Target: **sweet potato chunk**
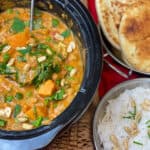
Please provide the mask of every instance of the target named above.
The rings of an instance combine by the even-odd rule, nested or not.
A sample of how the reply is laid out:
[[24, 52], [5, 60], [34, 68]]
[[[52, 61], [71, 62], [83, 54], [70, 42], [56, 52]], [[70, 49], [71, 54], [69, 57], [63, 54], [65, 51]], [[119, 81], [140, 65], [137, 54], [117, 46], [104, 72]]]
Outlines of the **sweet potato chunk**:
[[38, 117], [39, 116], [46, 117], [47, 115], [47, 110], [45, 106], [37, 106], [36, 109]]
[[36, 117], [33, 109], [32, 108], [30, 109], [26, 112], [26, 114], [29, 118], [30, 119], [34, 120], [35, 118], [36, 120]]
[[18, 33], [9, 37], [8, 37], [7, 41], [10, 46], [11, 44], [11, 48], [12, 46], [13, 48], [26, 46], [27, 43], [28, 45], [29, 37], [29, 29], [25, 29], [25, 31], [23, 32]]
[[55, 89], [55, 84], [52, 80], [48, 80], [40, 86], [39, 89], [38, 93], [42, 96], [51, 96], [53, 93]]

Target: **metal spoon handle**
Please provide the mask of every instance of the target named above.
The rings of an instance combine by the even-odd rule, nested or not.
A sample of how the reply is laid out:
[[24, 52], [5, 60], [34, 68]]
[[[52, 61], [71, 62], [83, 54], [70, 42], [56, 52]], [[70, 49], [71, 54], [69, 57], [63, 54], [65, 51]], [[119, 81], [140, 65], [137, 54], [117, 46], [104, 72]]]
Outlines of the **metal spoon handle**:
[[31, 4], [30, 13], [30, 31], [34, 30], [33, 29], [33, 24], [34, 10], [34, 4], [35, 0], [31, 0]]

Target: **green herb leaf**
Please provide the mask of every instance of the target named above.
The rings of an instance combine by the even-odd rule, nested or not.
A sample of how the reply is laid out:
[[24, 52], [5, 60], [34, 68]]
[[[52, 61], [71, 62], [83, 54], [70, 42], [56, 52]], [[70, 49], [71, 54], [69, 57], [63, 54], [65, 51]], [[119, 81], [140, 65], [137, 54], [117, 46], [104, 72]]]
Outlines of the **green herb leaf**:
[[53, 99], [56, 100], [62, 100], [65, 93], [64, 89], [60, 89], [60, 90], [56, 92], [53, 96]]
[[57, 79], [56, 82], [57, 85], [60, 86], [61, 80], [62, 79]]
[[19, 100], [23, 99], [23, 95], [24, 94], [17, 92], [15, 96], [16, 99]]
[[9, 10], [8, 8], [6, 12], [9, 14], [12, 14], [13, 13], [13, 9], [9, 8]]
[[66, 66], [65, 69], [69, 72], [70, 72], [75, 68], [72, 66]]
[[22, 54], [23, 55], [24, 55], [31, 52], [32, 48], [31, 46], [27, 46], [26, 48], [22, 49], [19, 50], [18, 48], [18, 52]]
[[33, 93], [30, 91], [26, 93], [26, 97], [28, 98], [32, 96]]
[[17, 60], [20, 62], [26, 62], [27, 61], [25, 56], [17, 56]]
[[54, 65], [52, 67], [53, 72], [58, 73], [60, 72], [61, 68], [62, 67], [58, 64]]
[[10, 58], [10, 55], [7, 53], [3, 54], [3, 60], [6, 64], [9, 60]]
[[65, 31], [60, 34], [65, 38], [69, 37], [71, 33], [71, 31], [67, 29], [66, 31], [65, 29]]
[[67, 76], [67, 80], [71, 81], [76, 79], [75, 78], [70, 76]]
[[137, 109], [136, 111], [136, 106], [134, 106], [133, 116], [134, 114], [136, 117]]
[[11, 75], [15, 73], [13, 72], [12, 72], [10, 68], [6, 66], [8, 65], [5, 63], [0, 63], [0, 74], [5, 75]]
[[45, 98], [45, 102], [48, 102], [54, 100], [59, 101], [57, 100], [62, 100], [65, 93], [65, 90], [63, 89], [61, 89], [59, 90], [51, 96]]
[[[49, 50], [53, 56], [55, 53], [51, 48], [49, 45], [43, 43], [39, 43], [36, 48], [36, 49], [31, 52], [31, 55], [37, 56], [38, 55], [42, 56], [45, 55], [45, 56], [48, 55], [50, 54], [47, 54], [47, 50]], [[51, 59], [51, 58], [50, 57], [50, 59]]]
[[0, 127], [4, 127], [5, 126], [7, 122], [4, 120], [0, 119]]
[[51, 37], [47, 37], [46, 40], [46, 42], [50, 42], [51, 41]]
[[65, 60], [64, 59], [61, 53], [57, 53], [57, 55], [61, 60]]
[[47, 98], [45, 98], [44, 103], [47, 107], [49, 103], [49, 99]]
[[150, 120], [148, 120], [144, 123], [147, 124], [149, 124], [150, 122]]
[[4, 63], [0, 63], [0, 74], [5, 74], [6, 66], [6, 64]]
[[3, 44], [1, 45], [0, 46], [0, 53], [2, 51], [5, 46], [7, 46], [7, 44]]
[[6, 96], [5, 98], [5, 102], [10, 102], [15, 98], [12, 96]]
[[21, 105], [17, 104], [16, 105], [14, 109], [14, 117], [16, 118], [19, 113], [20, 113], [22, 108]]
[[41, 116], [37, 118], [32, 124], [36, 127], [42, 126], [41, 125], [43, 120], [43, 116], [42, 118]]
[[133, 112], [129, 111], [127, 116], [123, 116], [124, 119], [130, 119], [135, 120], [136, 112], [137, 114], [136, 107], [135, 105]]
[[150, 131], [149, 129], [147, 133], [149, 138], [150, 140]]
[[49, 45], [43, 43], [39, 43], [37, 46], [37, 49], [42, 49], [47, 50], [45, 49], [49, 48]]
[[59, 20], [54, 18], [52, 20], [52, 25], [53, 27], [57, 27], [59, 24]]
[[123, 116], [124, 119], [133, 119], [133, 117], [131, 116]]
[[133, 143], [138, 145], [143, 146], [143, 143], [142, 143], [138, 141], [133, 141]]
[[42, 83], [51, 77], [53, 73], [57, 72], [58, 70], [57, 71], [58, 67], [57, 69], [55, 67], [57, 66], [53, 66], [52, 61], [53, 63], [53, 58], [49, 57], [51, 58], [49, 58], [44, 62], [38, 65], [37, 72], [32, 82], [37, 88], [41, 83]]
[[25, 27], [25, 25], [24, 21], [23, 21], [19, 18], [14, 18], [13, 23], [11, 27], [12, 31], [16, 33], [24, 31]]

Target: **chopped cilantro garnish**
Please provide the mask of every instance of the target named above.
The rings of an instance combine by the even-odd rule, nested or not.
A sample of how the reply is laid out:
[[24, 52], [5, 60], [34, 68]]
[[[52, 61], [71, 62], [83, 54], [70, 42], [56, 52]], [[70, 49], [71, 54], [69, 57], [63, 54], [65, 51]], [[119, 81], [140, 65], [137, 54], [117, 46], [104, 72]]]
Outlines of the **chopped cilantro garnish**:
[[72, 66], [66, 66], [65, 69], [69, 72], [70, 72], [75, 68]]
[[143, 143], [142, 143], [138, 141], [133, 141], [133, 143], [138, 145], [143, 146]]
[[59, 20], [54, 18], [52, 20], [52, 25], [53, 27], [57, 27], [59, 24]]
[[3, 54], [3, 60], [6, 64], [9, 60], [10, 58], [10, 55], [7, 53]]
[[61, 89], [59, 90], [51, 96], [45, 98], [45, 102], [47, 103], [47, 102], [55, 100], [54, 101], [62, 100], [64, 96], [65, 92], [65, 90], [63, 89]]
[[53, 99], [56, 100], [62, 100], [65, 93], [64, 89], [60, 89], [60, 90], [56, 92], [53, 96]]
[[134, 108], [133, 112], [129, 111], [127, 116], [123, 116], [124, 119], [130, 119], [135, 120], [136, 114], [137, 114], [136, 107], [135, 105]]
[[43, 43], [39, 43], [37, 46], [37, 49], [44, 49], [44, 50], [50, 47], [49, 46], [49, 45]]
[[147, 134], [150, 140], [150, 130], [148, 130]]
[[46, 42], [50, 42], [51, 41], [51, 37], [47, 37], [46, 40]]
[[7, 122], [4, 120], [0, 119], [0, 127], [4, 127], [5, 126]]
[[41, 126], [43, 119], [43, 117], [39, 116], [41, 117], [38, 117], [35, 121], [34, 120], [32, 124], [36, 127], [37, 127]]
[[17, 60], [20, 62], [26, 62], [27, 61], [25, 56], [24, 55], [22, 56], [17, 56]]
[[32, 96], [33, 93], [30, 91], [26, 93], [26, 96], [27, 98]]
[[11, 27], [12, 31], [16, 33], [24, 31], [25, 27], [25, 25], [24, 21], [23, 21], [19, 18], [14, 18], [13, 23]]
[[42, 83], [51, 77], [53, 73], [58, 73], [60, 71], [60, 67], [58, 63], [58, 65], [53, 65], [53, 58], [49, 57], [46, 61], [38, 65], [37, 71], [35, 76], [32, 82], [37, 88], [41, 83]]
[[0, 63], [0, 74], [6, 75], [10, 75], [15, 73], [14, 72], [13, 73], [9, 67], [8, 67], [6, 63]]
[[150, 120], [148, 120], [144, 123], [147, 124], [149, 124], [150, 122]]
[[5, 98], [5, 102], [10, 102], [15, 98], [12, 96], [6, 96]]
[[7, 46], [7, 44], [3, 44], [1, 45], [0, 46], [0, 53], [2, 51], [5, 46]]
[[61, 80], [62, 79], [57, 79], [56, 82], [57, 85], [60, 86]]
[[18, 50], [18, 52], [22, 54], [23, 55], [24, 55], [31, 52], [32, 47], [31, 46], [27, 46], [26, 48]]
[[22, 108], [21, 105], [17, 104], [16, 105], [14, 109], [14, 117], [16, 118], [19, 113], [20, 113]]
[[54, 65], [52, 67], [53, 72], [58, 73], [60, 72], [61, 68], [62, 67], [58, 64]]
[[17, 92], [15, 96], [16, 99], [19, 100], [23, 99], [23, 95], [24, 94]]
[[65, 29], [65, 31], [60, 34], [65, 38], [69, 37], [71, 33], [71, 31], [67, 29], [66, 31]]
[[7, 8], [7, 13], [10, 14], [14, 13], [13, 12], [13, 9], [9, 8], [8, 10]]

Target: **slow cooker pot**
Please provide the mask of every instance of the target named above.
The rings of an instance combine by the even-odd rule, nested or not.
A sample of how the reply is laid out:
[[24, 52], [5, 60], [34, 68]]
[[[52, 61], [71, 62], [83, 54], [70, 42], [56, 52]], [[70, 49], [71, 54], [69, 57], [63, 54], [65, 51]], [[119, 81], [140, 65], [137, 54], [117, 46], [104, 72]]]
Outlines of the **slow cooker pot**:
[[[0, 130], [0, 150], [20, 150], [18, 149], [24, 150], [28, 150], [37, 149], [41, 148], [45, 146], [54, 139], [54, 138], [62, 129], [80, 118], [82, 114], [86, 111], [91, 102], [98, 85], [101, 72], [102, 68], [102, 51], [101, 47], [100, 40], [97, 28], [92, 19], [92, 18], [87, 10], [79, 0], [36, 0], [35, 6], [40, 9], [54, 14], [55, 15], [60, 17], [72, 30], [79, 40], [81, 44], [81, 53], [83, 61], [84, 67], [84, 75], [82, 83], [80, 89], [72, 102], [68, 108], [48, 125], [42, 126], [39, 128], [27, 131], [12, 131]], [[30, 0], [6, 0], [4, 1], [0, 1], [0, 10], [1, 12], [9, 8], [18, 7], [26, 7], [30, 8]]]

